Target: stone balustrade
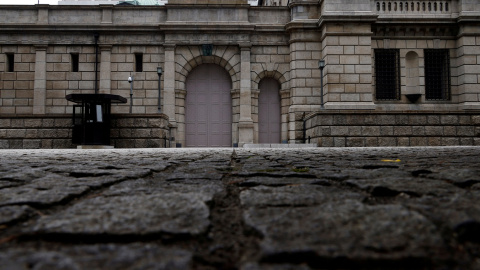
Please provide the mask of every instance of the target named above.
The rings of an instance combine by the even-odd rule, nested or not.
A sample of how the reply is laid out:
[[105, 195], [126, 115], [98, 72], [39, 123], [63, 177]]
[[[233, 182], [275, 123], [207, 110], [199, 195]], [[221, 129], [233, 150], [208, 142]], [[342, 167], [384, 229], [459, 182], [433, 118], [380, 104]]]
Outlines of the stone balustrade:
[[393, 15], [397, 14], [402, 15], [433, 15], [448, 14], [452, 14], [452, 1], [390, 1], [382, 0], [380, 1], [375, 1], [375, 11], [380, 15], [384, 14]]

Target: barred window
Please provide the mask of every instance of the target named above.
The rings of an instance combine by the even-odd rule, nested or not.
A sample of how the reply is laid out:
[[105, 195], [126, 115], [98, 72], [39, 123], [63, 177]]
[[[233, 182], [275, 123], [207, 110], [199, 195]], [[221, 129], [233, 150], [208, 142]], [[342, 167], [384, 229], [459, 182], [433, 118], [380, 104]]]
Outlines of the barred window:
[[451, 91], [450, 66], [450, 58], [448, 49], [427, 49], [424, 51], [425, 59], [425, 82], [426, 100], [449, 100]]
[[400, 100], [400, 68], [399, 49], [375, 49], [375, 62], [376, 84], [376, 93], [375, 95], [377, 100]]

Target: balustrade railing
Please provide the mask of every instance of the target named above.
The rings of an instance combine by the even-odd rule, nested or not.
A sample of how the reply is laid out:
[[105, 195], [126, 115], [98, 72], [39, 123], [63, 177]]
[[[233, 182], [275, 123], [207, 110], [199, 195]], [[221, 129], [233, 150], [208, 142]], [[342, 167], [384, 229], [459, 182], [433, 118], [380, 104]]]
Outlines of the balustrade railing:
[[412, 14], [410, 15], [417, 14], [421, 15], [428, 14], [434, 15], [447, 14], [452, 14], [452, 1], [421, 1], [417, 0], [415, 1], [407, 0], [407, 1], [377, 0], [375, 3], [375, 9], [378, 15], [387, 14]]

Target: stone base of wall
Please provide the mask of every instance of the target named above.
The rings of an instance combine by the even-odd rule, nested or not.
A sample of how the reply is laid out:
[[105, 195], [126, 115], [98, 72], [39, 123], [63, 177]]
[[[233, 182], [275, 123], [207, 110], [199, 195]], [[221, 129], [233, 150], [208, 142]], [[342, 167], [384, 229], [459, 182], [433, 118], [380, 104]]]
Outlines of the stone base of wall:
[[170, 137], [168, 123], [169, 125], [168, 117], [162, 114], [155, 115], [113, 115], [112, 119], [111, 144], [117, 148], [170, 148], [174, 143], [169, 141]]
[[320, 147], [369, 147], [392, 146], [438, 146], [475, 145], [480, 146], [480, 113], [451, 112], [447, 113], [392, 112], [352, 112], [319, 112], [306, 117], [306, 142], [310, 138], [310, 143], [316, 143]]
[[[41, 115], [43, 116], [0, 116], [0, 149], [51, 149], [76, 148], [77, 145], [72, 144], [72, 116]], [[168, 117], [162, 114], [157, 115], [112, 115], [111, 130], [111, 145], [117, 148], [158, 148], [169, 147], [169, 139]]]

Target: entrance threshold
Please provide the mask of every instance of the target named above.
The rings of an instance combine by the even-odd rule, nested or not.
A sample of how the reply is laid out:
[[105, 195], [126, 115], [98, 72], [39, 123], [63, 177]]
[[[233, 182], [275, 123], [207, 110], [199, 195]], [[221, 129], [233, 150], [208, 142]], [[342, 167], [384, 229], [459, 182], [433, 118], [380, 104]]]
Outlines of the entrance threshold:
[[244, 144], [243, 148], [315, 148], [318, 146], [315, 144]]

